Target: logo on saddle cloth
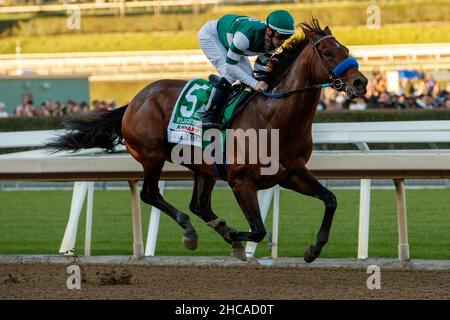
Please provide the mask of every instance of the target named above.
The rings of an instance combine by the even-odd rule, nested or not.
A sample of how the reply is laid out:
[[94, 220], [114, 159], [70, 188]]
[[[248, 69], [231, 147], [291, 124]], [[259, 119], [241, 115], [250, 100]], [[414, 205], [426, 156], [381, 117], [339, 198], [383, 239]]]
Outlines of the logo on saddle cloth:
[[[183, 89], [174, 107], [168, 127], [167, 131], [168, 135], [168, 142], [172, 143], [190, 145], [205, 148], [210, 142], [207, 138], [205, 142], [203, 138], [202, 122], [201, 118], [209, 101], [213, 87], [209, 81], [198, 78], [189, 81]], [[222, 119], [222, 123], [226, 123], [231, 118], [236, 107], [246, 96], [247, 92], [243, 90], [236, 94], [229, 104], [225, 109]], [[225, 137], [224, 132], [222, 137]]]

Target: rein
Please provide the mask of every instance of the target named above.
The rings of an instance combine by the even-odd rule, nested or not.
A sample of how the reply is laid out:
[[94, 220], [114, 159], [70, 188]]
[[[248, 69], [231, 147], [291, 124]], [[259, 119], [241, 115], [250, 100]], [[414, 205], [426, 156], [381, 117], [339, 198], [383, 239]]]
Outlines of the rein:
[[308, 86], [298, 89], [286, 92], [274, 92], [272, 93], [265, 91], [260, 92], [265, 96], [272, 98], [279, 99], [283, 98], [306, 91], [310, 90], [319, 89], [330, 87], [338, 91], [340, 91], [344, 88], [345, 84], [339, 77], [341, 75], [350, 68], [354, 67], [358, 68], [359, 66], [357, 60], [353, 57], [348, 57], [339, 63], [333, 68], [332, 68], [323, 60], [322, 56], [318, 50], [316, 46], [323, 40], [335, 37], [332, 35], [327, 35], [311, 43], [312, 46], [329, 74], [329, 78], [332, 82], [325, 83]]
[[279, 99], [287, 97], [296, 94], [306, 91], [314, 89], [320, 89], [328, 87], [333, 87], [333, 83], [326, 83], [322, 84], [312, 85], [295, 90], [287, 92], [274, 92], [272, 93], [264, 91], [260, 92], [264, 95], [271, 98]]

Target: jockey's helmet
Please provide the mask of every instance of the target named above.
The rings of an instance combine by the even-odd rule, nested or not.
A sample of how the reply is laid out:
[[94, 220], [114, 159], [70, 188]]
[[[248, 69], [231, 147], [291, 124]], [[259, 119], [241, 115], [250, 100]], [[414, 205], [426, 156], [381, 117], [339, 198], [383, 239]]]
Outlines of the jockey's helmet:
[[295, 24], [294, 19], [290, 13], [284, 10], [278, 10], [271, 12], [268, 16], [266, 20], [266, 25], [278, 33], [282, 35], [290, 36], [290, 35], [294, 34], [295, 30]]

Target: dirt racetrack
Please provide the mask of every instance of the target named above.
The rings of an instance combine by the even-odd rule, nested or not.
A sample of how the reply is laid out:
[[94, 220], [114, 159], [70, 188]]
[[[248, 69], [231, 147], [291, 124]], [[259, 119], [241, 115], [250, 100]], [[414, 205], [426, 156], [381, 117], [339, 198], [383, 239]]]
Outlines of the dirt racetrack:
[[0, 299], [7, 299], [450, 299], [450, 270], [426, 270], [391, 268], [381, 268], [381, 290], [369, 290], [366, 285], [369, 275], [364, 268], [333, 268], [283, 267], [251, 265], [241, 266], [197, 266], [129, 265], [81, 264], [82, 281], [80, 290], [68, 290], [66, 284], [68, 276], [67, 271], [68, 264], [7, 264], [0, 264]]

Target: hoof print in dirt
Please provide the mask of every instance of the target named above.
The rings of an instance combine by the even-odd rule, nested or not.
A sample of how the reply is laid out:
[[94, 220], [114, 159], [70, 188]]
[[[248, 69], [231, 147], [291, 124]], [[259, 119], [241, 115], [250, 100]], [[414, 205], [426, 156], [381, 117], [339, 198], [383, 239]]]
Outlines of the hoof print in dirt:
[[114, 270], [110, 270], [101, 272], [97, 272], [97, 274], [100, 285], [130, 285], [132, 276], [129, 270], [125, 269], [124, 270], [120, 270], [112, 269]]
[[5, 284], [13, 284], [20, 283], [24, 281], [23, 274], [21, 275], [23, 276], [17, 275], [8, 274], [6, 278], [6, 279], [3, 280], [4, 285]]

